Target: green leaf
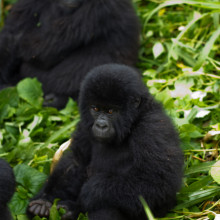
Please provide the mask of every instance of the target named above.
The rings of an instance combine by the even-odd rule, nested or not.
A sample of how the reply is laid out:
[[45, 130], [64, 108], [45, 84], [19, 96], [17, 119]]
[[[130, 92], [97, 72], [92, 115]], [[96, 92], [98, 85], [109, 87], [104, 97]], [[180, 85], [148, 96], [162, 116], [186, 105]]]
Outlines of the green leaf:
[[213, 180], [211, 176], [209, 176], [211, 175], [207, 176], [198, 181], [194, 182], [190, 185], [189, 186], [185, 186], [185, 187], [181, 189], [180, 194], [190, 194], [195, 191], [197, 191], [201, 189], [206, 186], [212, 182], [213, 182]]
[[78, 114], [78, 110], [77, 103], [71, 98], [70, 97], [64, 109], [63, 109], [59, 112], [65, 115], [68, 115], [73, 114], [71, 115], [76, 115]]
[[23, 214], [26, 212], [26, 208], [27, 208], [29, 201], [28, 203], [28, 198], [25, 199], [21, 197], [20, 196], [19, 192], [15, 192], [12, 199], [11, 200], [10, 204], [9, 205], [11, 212], [16, 215]]
[[42, 106], [43, 100], [43, 95], [41, 83], [35, 78], [34, 79], [28, 78], [25, 79], [18, 83], [17, 88], [18, 93], [20, 98], [24, 99], [27, 102], [36, 108], [40, 108]]
[[219, 37], [220, 35], [220, 26], [211, 36], [210, 38], [203, 49], [198, 59], [198, 60], [193, 69], [195, 71], [199, 69], [202, 65], [208, 56], [211, 50], [212, 49], [215, 42]]
[[19, 106], [18, 105], [19, 99], [18, 94], [16, 88], [7, 88], [0, 91], [0, 122], [11, 117], [15, 114], [15, 107]]
[[[85, 215], [81, 213], [80, 212], [78, 219], [76, 220], [88, 220], [88, 217]], [[104, 219], [103, 218], [103, 220], [104, 220]]]
[[14, 171], [16, 178], [16, 182], [20, 184], [27, 189], [33, 194], [35, 194], [41, 189], [42, 185], [45, 181], [47, 177], [47, 175], [38, 171], [35, 169], [28, 166], [24, 164], [19, 164], [14, 167]]
[[190, 123], [194, 120], [198, 112], [198, 109], [194, 107], [194, 109], [193, 107], [189, 114], [186, 118]]
[[183, 124], [180, 128], [180, 135], [181, 139], [195, 139], [203, 137], [203, 134], [201, 133], [199, 128], [193, 124]]
[[220, 188], [218, 187], [217, 187], [210, 189], [206, 190], [202, 190], [194, 192], [182, 203], [180, 203], [173, 209], [176, 210], [183, 209], [194, 205], [204, 201], [215, 196], [220, 195]]
[[148, 220], [155, 220], [155, 219], [148, 205], [147, 204], [147, 203], [141, 195], [139, 198], [141, 202], [144, 207], [146, 214], [148, 218]]
[[217, 161], [211, 168], [211, 175], [214, 180], [219, 184], [220, 184], [220, 161]]
[[145, 27], [153, 15], [159, 11], [161, 9], [165, 7], [176, 5], [183, 4], [195, 5], [194, 6], [208, 9], [215, 10], [219, 10], [220, 6], [220, 3], [216, 2], [207, 1], [189, 0], [169, 0], [161, 4], [156, 8], [153, 10], [148, 14], [146, 14], [146, 18], [145, 25]]
[[47, 220], [47, 218], [43, 218], [45, 217], [41, 218], [39, 216], [35, 216], [32, 220]]
[[170, 90], [167, 88], [161, 92], [157, 93], [155, 97], [158, 101], [162, 102], [165, 108], [168, 109], [172, 109], [173, 107], [173, 103], [174, 101], [172, 97], [171, 98]]
[[202, 172], [206, 172], [210, 170], [212, 166], [215, 162], [213, 161], [209, 162], [205, 162], [198, 165], [193, 166], [188, 169], [185, 171], [185, 175], [196, 174], [194, 173]]
[[59, 215], [59, 211], [57, 209], [57, 203], [59, 200], [60, 199], [55, 199], [55, 200], [50, 210], [50, 213], [49, 220], [61, 220], [61, 217]]
[[0, 108], [0, 122], [4, 121], [3, 120], [11, 118], [15, 113], [16, 111], [16, 109], [12, 107], [9, 106], [11, 105], [7, 105], [7, 104], [1, 107]]
[[153, 54], [155, 59], [157, 59], [165, 50], [163, 46], [160, 42], [156, 42], [158, 43], [154, 44], [153, 49]]
[[17, 215], [16, 218], [16, 220], [29, 220], [29, 218], [25, 215]]
[[16, 88], [12, 87], [11, 87], [4, 89], [0, 91], [0, 108], [5, 105], [9, 105], [13, 107], [17, 107], [18, 106], [19, 98]]
[[79, 118], [77, 118], [69, 124], [65, 125], [63, 128], [56, 132], [45, 142], [44, 146], [46, 146], [50, 144], [52, 142], [56, 140], [60, 136], [68, 130], [73, 127], [76, 126], [79, 121]]

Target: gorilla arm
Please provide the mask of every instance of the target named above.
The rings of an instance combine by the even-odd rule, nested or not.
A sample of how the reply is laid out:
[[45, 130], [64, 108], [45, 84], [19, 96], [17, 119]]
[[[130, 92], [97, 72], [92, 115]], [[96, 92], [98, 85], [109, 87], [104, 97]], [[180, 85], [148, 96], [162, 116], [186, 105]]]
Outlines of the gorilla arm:
[[71, 147], [71, 151], [66, 153], [61, 159], [57, 165], [42, 189], [31, 201], [28, 208], [27, 212], [29, 216], [37, 215], [42, 216], [49, 216], [49, 211], [55, 198], [59, 198], [58, 207], [63, 207], [67, 210], [67, 214], [71, 214], [75, 211], [76, 207], [76, 203], [80, 189], [82, 185], [86, 178], [86, 164], [89, 159], [89, 154], [90, 150], [89, 147], [90, 145], [85, 143], [86, 140], [81, 133], [81, 136], [75, 136]]

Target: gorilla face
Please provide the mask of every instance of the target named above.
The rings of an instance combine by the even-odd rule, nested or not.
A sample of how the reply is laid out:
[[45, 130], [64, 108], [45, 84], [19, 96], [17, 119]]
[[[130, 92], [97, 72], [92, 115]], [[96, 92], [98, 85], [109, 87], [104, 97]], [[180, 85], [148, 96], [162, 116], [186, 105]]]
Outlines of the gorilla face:
[[91, 114], [94, 120], [93, 126], [92, 127], [92, 131], [93, 135], [97, 140], [102, 142], [111, 141], [114, 137], [116, 132], [114, 127], [113, 122], [116, 121], [117, 115], [117, 114], [116, 110], [110, 107], [103, 107], [96, 105], [92, 105], [90, 111]]

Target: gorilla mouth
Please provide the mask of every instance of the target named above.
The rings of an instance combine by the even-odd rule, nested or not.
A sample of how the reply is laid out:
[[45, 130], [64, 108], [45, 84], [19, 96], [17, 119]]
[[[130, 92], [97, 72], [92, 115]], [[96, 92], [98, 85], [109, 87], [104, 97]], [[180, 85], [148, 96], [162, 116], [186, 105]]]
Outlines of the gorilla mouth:
[[104, 142], [112, 140], [114, 136], [114, 133], [110, 131], [112, 130], [106, 131], [101, 131], [103, 130], [97, 131], [98, 130], [94, 131], [93, 130], [93, 135], [96, 140], [102, 142]]
[[97, 132], [94, 134], [93, 132], [94, 137], [99, 140], [107, 140], [112, 138], [112, 136], [107, 132]]

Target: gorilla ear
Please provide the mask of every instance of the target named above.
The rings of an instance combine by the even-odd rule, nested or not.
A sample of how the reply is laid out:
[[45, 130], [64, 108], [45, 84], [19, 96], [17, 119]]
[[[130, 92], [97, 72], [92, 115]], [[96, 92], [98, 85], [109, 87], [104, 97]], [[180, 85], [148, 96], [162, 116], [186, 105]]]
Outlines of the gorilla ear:
[[140, 105], [141, 101], [141, 97], [135, 97], [134, 100], [134, 104], [135, 108], [138, 108]]

